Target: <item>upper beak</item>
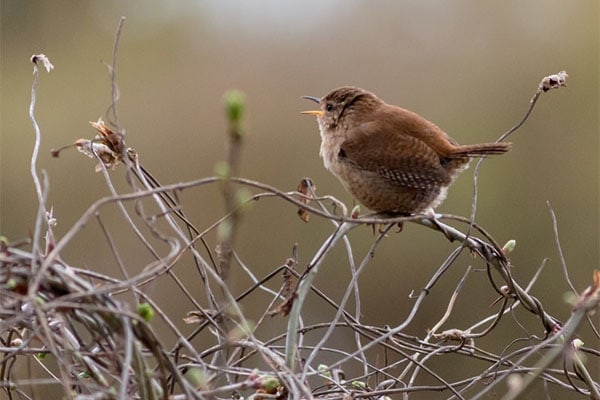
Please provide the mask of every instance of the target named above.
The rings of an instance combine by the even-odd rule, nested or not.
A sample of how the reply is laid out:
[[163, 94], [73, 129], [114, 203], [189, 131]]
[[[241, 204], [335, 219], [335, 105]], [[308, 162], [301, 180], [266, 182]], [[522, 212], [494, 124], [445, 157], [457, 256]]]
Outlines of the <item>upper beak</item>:
[[[300, 113], [305, 114], [314, 115], [318, 116], [322, 116], [323, 115], [323, 111], [321, 110], [311, 110], [307, 111], [303, 111]], [[320, 103], [320, 98], [312, 96], [302, 96], [302, 98], [309, 100], [310, 100], [316, 103]]]

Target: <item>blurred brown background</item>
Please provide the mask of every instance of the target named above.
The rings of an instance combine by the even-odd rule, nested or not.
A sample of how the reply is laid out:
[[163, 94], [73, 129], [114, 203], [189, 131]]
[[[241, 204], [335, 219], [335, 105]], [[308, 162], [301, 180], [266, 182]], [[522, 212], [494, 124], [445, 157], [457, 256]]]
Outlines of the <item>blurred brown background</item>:
[[[39, 167], [47, 171], [50, 183], [49, 205], [54, 207], [59, 238], [96, 199], [109, 194], [101, 175], [94, 172], [94, 162], [71, 150], [52, 160], [49, 150], [95, 134], [87, 122], [103, 115], [110, 101], [110, 83], [104, 62], [110, 62], [115, 31], [120, 16], [126, 17], [117, 64], [120, 122], [127, 132], [126, 142], [139, 152], [142, 162], [163, 183], [173, 183], [212, 175], [215, 163], [224, 158], [226, 138], [221, 96], [229, 88], [240, 88], [247, 96], [242, 175], [287, 190], [294, 190], [300, 177], [311, 176], [321, 194], [333, 194], [351, 205], [351, 200], [334, 177], [325, 171], [318, 154], [320, 140], [314, 118], [298, 114], [312, 105], [299, 97], [303, 95], [321, 96], [339, 85], [356, 85], [371, 90], [390, 103], [401, 105], [431, 119], [461, 143], [492, 141], [520, 120], [542, 76], [564, 70], [569, 73], [568, 88], [543, 94], [529, 121], [512, 137], [513, 151], [487, 161], [480, 174], [478, 220], [500, 243], [516, 238], [517, 248], [512, 257], [515, 277], [525, 285], [545, 258], [551, 259], [533, 291], [557, 318], [568, 318], [569, 308], [560, 296], [566, 292], [546, 201], [550, 201], [557, 215], [562, 246], [573, 282], [580, 291], [590, 283], [592, 269], [599, 267], [599, 3], [595, 0], [567, 2], [557, 0], [489, 2], [473, 1], [264, 1], [1, 1], [1, 152], [0, 233], [13, 240], [28, 237], [33, 228], [37, 202], [28, 170], [34, 135], [27, 116], [32, 78], [29, 56], [42, 52], [48, 55], [57, 69], [41, 76], [36, 113], [43, 135]], [[401, 234], [392, 234], [382, 245], [360, 281], [365, 321], [393, 325], [405, 318], [410, 290], [418, 290], [454, 247], [432, 231], [408, 224]], [[243, 217], [238, 252], [259, 277], [284, 261], [297, 241], [303, 267], [332, 229], [327, 222], [314, 217], [308, 225], [298, 220], [294, 206], [272, 199], [258, 201]], [[70, 263], [112, 273], [115, 263], [97, 227], [91, 224], [62, 255]], [[202, 227], [223, 211], [215, 188], [185, 192], [187, 210]], [[333, 254], [317, 283], [334, 297], [340, 296], [350, 275], [342, 249]], [[484, 274], [475, 274], [462, 300], [463, 324], [470, 325], [469, 307], [485, 308], [494, 298]], [[472, 168], [454, 185], [439, 212], [468, 215], [472, 191]], [[433, 314], [412, 331], [418, 335], [439, 318], [456, 281], [449, 278], [425, 309]], [[352, 231], [351, 238], [358, 261], [374, 240], [369, 228]], [[134, 272], [146, 265], [139, 249], [123, 255]], [[131, 236], [131, 232], [118, 233], [120, 215], [114, 211], [104, 215], [117, 238]], [[472, 259], [465, 256], [452, 273], [459, 277]], [[124, 191], [122, 168], [112, 174]], [[173, 306], [175, 321], [187, 311]]]

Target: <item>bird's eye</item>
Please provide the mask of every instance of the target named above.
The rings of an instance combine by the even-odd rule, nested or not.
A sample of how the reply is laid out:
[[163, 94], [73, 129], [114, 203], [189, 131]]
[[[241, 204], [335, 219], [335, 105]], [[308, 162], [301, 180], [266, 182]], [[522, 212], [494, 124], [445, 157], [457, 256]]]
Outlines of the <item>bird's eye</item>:
[[326, 111], [331, 112], [333, 109], [333, 105], [331, 103], [327, 103], [325, 107]]

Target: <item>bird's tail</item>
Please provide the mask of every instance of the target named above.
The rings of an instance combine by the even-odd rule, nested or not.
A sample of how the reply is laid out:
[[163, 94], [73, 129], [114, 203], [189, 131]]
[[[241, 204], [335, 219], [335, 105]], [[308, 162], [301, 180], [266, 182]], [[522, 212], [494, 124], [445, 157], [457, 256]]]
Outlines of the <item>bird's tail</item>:
[[484, 157], [488, 155], [503, 154], [510, 150], [512, 144], [508, 142], [496, 142], [492, 143], [485, 143], [479, 144], [458, 146], [452, 153], [449, 157]]

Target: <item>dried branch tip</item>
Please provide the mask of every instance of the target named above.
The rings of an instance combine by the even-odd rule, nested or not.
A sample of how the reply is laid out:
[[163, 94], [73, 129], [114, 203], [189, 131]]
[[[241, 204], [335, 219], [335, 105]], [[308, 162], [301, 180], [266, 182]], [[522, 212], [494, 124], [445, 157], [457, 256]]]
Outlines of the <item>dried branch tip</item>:
[[600, 305], [600, 270], [594, 270], [592, 277], [593, 284], [587, 288], [582, 292], [574, 309], [578, 309], [583, 307], [588, 309], [592, 309]]
[[[310, 201], [309, 197], [313, 197], [316, 190], [315, 186], [310, 178], [302, 178], [297, 188], [297, 191], [307, 197], [301, 197], [300, 200], [303, 203], [309, 205]], [[309, 213], [303, 208], [299, 208], [297, 212], [299, 217], [305, 222], [309, 222]]]
[[557, 89], [561, 87], [566, 87], [566, 79], [568, 78], [568, 74], [564, 71], [560, 71], [559, 73], [548, 76], [543, 78], [539, 85], [539, 89], [545, 92], [552, 89]]
[[[124, 146], [122, 135], [114, 132], [107, 126], [100, 117], [96, 122], [90, 121], [90, 124], [99, 132], [92, 140], [84, 139], [79, 139], [73, 144], [80, 152], [93, 159], [98, 159], [108, 168], [114, 169], [119, 164], [123, 161], [119, 150], [121, 146]], [[96, 172], [101, 171], [103, 167], [99, 164], [95, 167]], [[133, 149], [127, 149], [129, 155], [134, 155]]]
[[36, 67], [39, 60], [40, 61], [42, 62], [45, 68], [48, 73], [55, 68], [54, 67], [53, 65], [45, 54], [38, 54], [36, 55], [32, 55], [30, 60]]

